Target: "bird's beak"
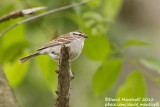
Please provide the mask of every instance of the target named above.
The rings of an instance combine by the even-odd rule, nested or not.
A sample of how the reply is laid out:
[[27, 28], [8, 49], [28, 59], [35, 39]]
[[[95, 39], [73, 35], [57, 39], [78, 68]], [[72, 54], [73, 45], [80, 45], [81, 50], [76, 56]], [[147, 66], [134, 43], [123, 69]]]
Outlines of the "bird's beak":
[[87, 35], [83, 35], [84, 38], [88, 38], [88, 36]]

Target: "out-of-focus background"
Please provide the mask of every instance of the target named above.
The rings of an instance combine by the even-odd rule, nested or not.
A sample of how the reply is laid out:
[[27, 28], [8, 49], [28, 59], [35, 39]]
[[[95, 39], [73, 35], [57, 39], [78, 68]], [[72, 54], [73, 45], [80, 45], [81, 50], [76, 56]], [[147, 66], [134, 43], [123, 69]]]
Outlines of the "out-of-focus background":
[[[57, 75], [54, 71], [56, 70], [58, 65], [47, 56], [40, 56], [29, 61], [21, 65], [19, 63], [19, 59], [29, 54], [34, 52], [43, 45], [59, 35], [76, 30], [80, 30], [90, 37], [86, 39], [84, 49], [80, 57], [72, 63], [72, 70], [75, 74], [75, 78], [71, 83], [71, 107], [105, 107], [105, 97], [114, 98], [136, 98], [141, 97], [154, 98], [153, 102], [160, 102], [160, 47], [159, 49], [160, 41], [160, 13], [159, 15], [160, 7], [160, 0], [98, 0], [87, 4], [63, 11], [48, 15], [21, 25], [19, 25], [10, 31], [0, 39], [0, 62], [10, 83], [14, 90], [18, 101], [22, 107], [53, 107], [55, 103], [56, 97], [55, 91], [57, 88]], [[47, 11], [55, 8], [86, 0], [8, 0], [0, 0], [0, 17], [7, 13], [17, 10], [22, 10], [28, 8], [44, 6], [48, 7]], [[0, 24], [0, 32], [3, 31], [12, 24], [32, 16], [30, 15], [24, 17], [10, 20]], [[45, 12], [45, 11], [34, 13], [33, 15], [39, 14]], [[124, 103], [120, 101], [119, 103]]]

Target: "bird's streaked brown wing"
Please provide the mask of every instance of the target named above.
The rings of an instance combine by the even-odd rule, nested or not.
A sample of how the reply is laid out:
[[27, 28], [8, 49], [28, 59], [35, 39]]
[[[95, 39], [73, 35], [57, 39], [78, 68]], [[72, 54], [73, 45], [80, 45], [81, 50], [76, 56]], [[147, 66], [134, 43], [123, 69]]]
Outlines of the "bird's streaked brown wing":
[[54, 40], [53, 40], [50, 42], [46, 44], [41, 48], [36, 51], [39, 51], [45, 49], [49, 47], [51, 47], [63, 44], [67, 44], [71, 42], [71, 41], [75, 39], [67, 34], [65, 34], [59, 37]]

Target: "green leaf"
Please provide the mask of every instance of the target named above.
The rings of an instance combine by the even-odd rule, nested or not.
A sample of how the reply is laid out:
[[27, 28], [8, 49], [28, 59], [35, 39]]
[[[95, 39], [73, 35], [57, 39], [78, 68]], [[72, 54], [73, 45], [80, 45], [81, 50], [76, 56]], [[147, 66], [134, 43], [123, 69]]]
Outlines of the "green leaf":
[[[18, 57], [14, 62], [10, 63], [12, 62], [5, 63], [4, 66], [5, 73], [11, 85], [11, 86], [15, 88], [16, 87], [22, 83], [26, 75], [28, 66], [29, 66], [29, 63], [27, 62], [23, 63], [25, 64], [20, 64]], [[21, 57], [26, 55], [28, 52], [26, 52], [26, 53], [21, 55]]]
[[104, 36], [88, 36], [90, 37], [86, 39], [84, 47], [84, 53], [90, 58], [94, 60], [96, 60], [103, 61], [111, 52], [110, 44]]
[[57, 78], [58, 76], [55, 71], [58, 70], [58, 66], [57, 63], [49, 58], [47, 57], [49, 56], [39, 56], [38, 59], [40, 66], [44, 75], [45, 76], [48, 87], [51, 91], [58, 89], [57, 88], [58, 79]]
[[[20, 25], [16, 27], [8, 32], [2, 37], [0, 39], [0, 50], [1, 48], [0, 56], [0, 60], [3, 62], [11, 61], [12, 59], [12, 61], [16, 59], [14, 58], [18, 58], [16, 57], [19, 56], [19, 54], [21, 54], [23, 50], [23, 48], [27, 47], [30, 44], [28, 43], [24, 40], [25, 38], [24, 33], [25, 35], [25, 25], [23, 24], [21, 25]], [[17, 21], [21, 21], [19, 19], [15, 19], [15, 20], [12, 21], [12, 20], [7, 21], [8, 25], [11, 25]], [[2, 27], [0, 31], [3, 31], [4, 28]]]
[[128, 40], [130, 41], [126, 41], [123, 46], [123, 48], [125, 48], [129, 46], [137, 45], [144, 46], [150, 46], [152, 44], [144, 41], [134, 40]]
[[[22, 50], [29, 46], [29, 43], [25, 41], [19, 41], [14, 43], [11, 45], [7, 47], [9, 48], [4, 49], [2, 53], [1, 52], [1, 57], [0, 58], [2, 62], [7, 61], [13, 61], [18, 57], [16, 56], [22, 55], [20, 54], [24, 51]], [[8, 57], [3, 57], [6, 56]]]
[[121, 9], [123, 1], [121, 0], [104, 0], [106, 1], [102, 4], [104, 4], [102, 10], [103, 14], [110, 20], [114, 20], [115, 18], [118, 14]]
[[[95, 8], [101, 4], [99, 3], [103, 0], [97, 0], [93, 1], [89, 3], [87, 3], [88, 6], [92, 8]], [[84, 0], [86, 1], [88, 0]]]
[[[6, 42], [3, 42], [3, 46], [4, 44], [5, 48], [8, 47], [8, 46], [13, 44], [13, 43], [21, 41], [25, 39], [25, 24], [20, 24], [22, 25], [19, 25], [16, 27], [12, 29], [3, 36], [2, 37], [1, 39]], [[8, 22], [8, 24], [9, 26], [16, 23], [18, 21], [22, 21], [19, 19], [15, 19]], [[5, 30], [3, 29], [5, 28], [1, 29], [1, 31]]]
[[[141, 98], [145, 97], [146, 92], [146, 88], [145, 84], [144, 79], [141, 73], [137, 71], [133, 72], [128, 76], [128, 77], [126, 81], [119, 89], [117, 94], [117, 98], [121, 98], [120, 99], [124, 98], [128, 99], [127, 98], [129, 99], [132, 98], [136, 98], [140, 97]], [[130, 102], [124, 101], [120, 100], [122, 101], [117, 101], [117, 103], [123, 103], [125, 104]], [[133, 100], [131, 103], [135, 103]]]
[[141, 58], [140, 61], [144, 66], [150, 69], [154, 70], [159, 73], [160, 73], [160, 60], [155, 58]]
[[118, 76], [121, 70], [121, 66], [122, 60], [120, 59], [110, 59], [112, 60], [107, 60], [103, 63], [102, 67], [99, 68], [95, 74], [93, 79], [93, 83], [94, 89], [96, 94], [99, 94], [105, 91], [106, 91], [112, 87], [116, 82]]
[[85, 20], [83, 29], [89, 28], [88, 32], [89, 30], [92, 34], [93, 35], [104, 35], [107, 31], [108, 29], [106, 23], [107, 21], [105, 17], [99, 13], [98, 12], [90, 11], [89, 12], [85, 12], [82, 17], [83, 19], [84, 17], [84, 21]]

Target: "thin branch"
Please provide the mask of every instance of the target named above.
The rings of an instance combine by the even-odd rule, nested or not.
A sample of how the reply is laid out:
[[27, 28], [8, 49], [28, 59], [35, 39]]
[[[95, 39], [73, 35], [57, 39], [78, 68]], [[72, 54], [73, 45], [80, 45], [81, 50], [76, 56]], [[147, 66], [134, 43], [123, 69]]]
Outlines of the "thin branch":
[[6, 32], [7, 32], [16, 26], [23, 23], [36, 19], [40, 17], [54, 13], [60, 11], [64, 10], [78, 6], [85, 4], [92, 1], [96, 1], [94, 0], [88, 0], [90, 1], [85, 1], [78, 3], [73, 4], [66, 6], [51, 10], [47, 12], [34, 16], [24, 20], [18, 22], [11, 26], [7, 29], [3, 31], [0, 35], [1, 38]]
[[19, 107], [19, 105], [17, 101], [14, 93], [5, 75], [2, 69], [1, 64], [0, 67], [0, 107]]
[[73, 80], [73, 76], [71, 75], [70, 64], [70, 58], [69, 60], [70, 52], [70, 47], [66, 47], [65, 45], [62, 45], [60, 57], [59, 63], [58, 74], [59, 72], [58, 79], [58, 90], [56, 92], [58, 96], [56, 104], [56, 107], [69, 107], [69, 100], [70, 92], [69, 94], [70, 90], [70, 82], [72, 78]]
[[23, 17], [25, 15], [32, 14], [38, 11], [46, 9], [48, 7], [35, 7], [37, 8], [32, 8], [28, 9], [15, 11], [5, 15], [1, 17], [0, 18], [0, 23], [1, 23], [10, 19], [13, 18]]

